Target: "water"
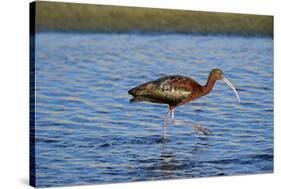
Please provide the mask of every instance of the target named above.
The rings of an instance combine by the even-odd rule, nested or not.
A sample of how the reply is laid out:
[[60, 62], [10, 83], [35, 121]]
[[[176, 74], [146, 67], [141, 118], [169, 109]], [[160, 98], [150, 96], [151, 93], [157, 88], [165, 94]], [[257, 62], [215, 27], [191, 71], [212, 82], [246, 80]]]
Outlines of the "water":
[[[107, 183], [167, 179], [262, 173], [269, 173], [273, 171], [273, 38], [259, 37], [174, 35], [98, 34], [78, 34], [42, 33], [36, 35], [36, 181], [38, 186], [52, 186]], [[175, 74], [190, 76], [203, 85], [211, 69], [216, 67], [222, 69], [226, 77], [230, 79], [238, 89], [241, 97], [241, 104], [237, 105], [234, 92], [219, 80], [211, 93], [193, 102], [177, 108], [175, 112], [176, 119], [199, 123], [204, 127], [212, 131], [211, 135], [198, 134], [190, 125], [180, 124], [175, 126], [170, 122], [167, 130], [168, 141], [161, 140], [163, 120], [168, 108], [164, 105], [141, 103], [129, 104], [130, 96], [126, 93], [129, 89], [144, 82], [166, 75]]]

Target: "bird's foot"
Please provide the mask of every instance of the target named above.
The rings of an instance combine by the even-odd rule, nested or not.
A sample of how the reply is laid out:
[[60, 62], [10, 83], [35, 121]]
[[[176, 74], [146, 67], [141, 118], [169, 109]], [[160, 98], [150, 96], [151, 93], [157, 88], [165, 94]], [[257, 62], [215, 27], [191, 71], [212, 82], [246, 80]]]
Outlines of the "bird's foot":
[[194, 124], [192, 127], [199, 133], [201, 134], [208, 135], [212, 134], [213, 133], [209, 130], [203, 127], [199, 124]]
[[175, 120], [172, 120], [172, 122], [174, 125], [174, 126], [183, 124], [191, 126], [198, 132], [196, 133], [207, 135], [209, 135], [213, 133], [209, 130], [201, 126], [200, 124], [187, 121], [177, 120], [173, 119]]
[[166, 136], [162, 136], [161, 141], [161, 142], [166, 143], [168, 140]]
[[178, 120], [172, 119], [172, 121], [171, 119], [172, 123], [174, 126], [183, 124], [188, 125], [193, 125], [194, 123], [188, 121]]

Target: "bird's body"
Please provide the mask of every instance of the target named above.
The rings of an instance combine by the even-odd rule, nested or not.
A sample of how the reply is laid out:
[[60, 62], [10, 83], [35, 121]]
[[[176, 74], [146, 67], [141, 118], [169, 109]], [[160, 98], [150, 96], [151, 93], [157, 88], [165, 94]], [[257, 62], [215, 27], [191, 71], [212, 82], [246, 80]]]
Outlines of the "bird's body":
[[192, 79], [188, 77], [177, 75], [171, 75], [173, 76], [168, 76], [160, 78], [159, 79], [142, 84], [128, 91], [133, 97], [130, 101], [133, 102], [137, 102], [146, 101], [154, 103], [168, 104], [172, 108], [187, 103], [208, 93], [205, 86], [202, 86]]
[[213, 69], [210, 73], [206, 85], [201, 85], [194, 80], [188, 77], [178, 75], [174, 75], [162, 77], [156, 80], [147, 82], [129, 90], [128, 93], [134, 97], [129, 102], [143, 102], [143, 101], [155, 103], [165, 104], [169, 105], [169, 110], [164, 122], [164, 138], [165, 136], [165, 129], [167, 126], [167, 122], [170, 112], [172, 112], [172, 119], [174, 119], [174, 110], [177, 106], [185, 104], [207, 94], [211, 92], [217, 80], [222, 80], [226, 82], [234, 91], [237, 97], [238, 101], [240, 101], [238, 94], [233, 85], [223, 76], [223, 72], [219, 69]]

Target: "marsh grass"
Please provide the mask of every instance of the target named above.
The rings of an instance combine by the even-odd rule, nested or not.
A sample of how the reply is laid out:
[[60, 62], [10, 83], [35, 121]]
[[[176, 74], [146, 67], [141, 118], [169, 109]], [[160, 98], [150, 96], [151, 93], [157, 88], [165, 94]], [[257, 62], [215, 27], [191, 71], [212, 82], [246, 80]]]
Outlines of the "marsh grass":
[[229, 34], [256, 35], [266, 35], [273, 36], [273, 16], [267, 16], [244, 14], [221, 13], [211, 12], [206, 12], [179, 10], [175, 10], [148, 8], [124, 7], [116, 6], [94, 5], [87, 4], [67, 3], [50, 2], [36, 1], [36, 32], [50, 31], [73, 32], [121, 32], [162, 33], [191, 33], [214, 34], [218, 33]]

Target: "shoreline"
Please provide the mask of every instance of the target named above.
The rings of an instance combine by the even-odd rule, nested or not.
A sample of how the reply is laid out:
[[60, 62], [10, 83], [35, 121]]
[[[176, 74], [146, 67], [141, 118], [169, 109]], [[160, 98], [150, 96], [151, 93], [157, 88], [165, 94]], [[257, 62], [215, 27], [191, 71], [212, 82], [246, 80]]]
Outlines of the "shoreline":
[[209, 37], [207, 36], [227, 37], [234, 37], [259, 38], [269, 38], [273, 39], [274, 37], [273, 35], [256, 33], [257, 34], [251, 33], [252, 34], [234, 33], [202, 33], [198, 32], [194, 33], [185, 33], [165, 32], [137, 32], [133, 31], [123, 32], [116, 32], [112, 31], [108, 32], [85, 31], [72, 31], [54, 30], [47, 30], [43, 31], [37, 31], [36, 34], [74, 34], [81, 35], [79, 34], [87, 35], [91, 35], [95, 34], [100, 35], [130, 35], [135, 36], [133, 35], [146, 36], [152, 36], [171, 35], [194, 36], [204, 36]]
[[210, 12], [152, 8], [144, 8], [117, 6], [71, 3], [54, 2], [36, 1], [36, 32], [58, 32], [101, 33], [136, 33], [140, 34], [153, 33], [160, 34], [162, 33], [167, 34], [171, 33], [182, 34], [219, 35], [217, 34], [228, 35], [242, 35], [249, 36], [254, 35], [265, 36], [269, 36], [273, 37], [273, 16], [256, 15], [248, 14], [226, 13]]

